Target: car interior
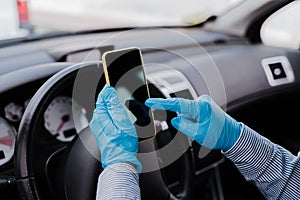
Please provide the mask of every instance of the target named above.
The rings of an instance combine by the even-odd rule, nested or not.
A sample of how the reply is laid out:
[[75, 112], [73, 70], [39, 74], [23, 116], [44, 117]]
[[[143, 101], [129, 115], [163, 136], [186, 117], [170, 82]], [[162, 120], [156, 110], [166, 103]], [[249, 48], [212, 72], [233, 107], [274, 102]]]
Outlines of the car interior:
[[[178, 97], [189, 99], [194, 99], [203, 94], [209, 94], [227, 113], [267, 138], [296, 154], [300, 147], [300, 138], [297, 134], [297, 111], [300, 110], [299, 100], [300, 53], [298, 49], [266, 45], [261, 34], [261, 29], [265, 22], [272, 14], [294, 1], [246, 1], [220, 16], [213, 16], [203, 23], [191, 26], [127, 28], [85, 31], [80, 32], [12, 40], [0, 44], [0, 193], [0, 199], [33, 199], [37, 200], [54, 199], [95, 199], [98, 177], [102, 170], [99, 160], [99, 151], [88, 126], [92, 116], [97, 96], [105, 84], [101, 56], [105, 51], [138, 46], [142, 51], [147, 79], [151, 97], [167, 98]], [[177, 114], [172, 112], [153, 111], [155, 118], [160, 122], [158, 132], [153, 139], [139, 145], [139, 151], [146, 153], [161, 149], [155, 156], [142, 158], [143, 167], [147, 172], [140, 174], [141, 199], [231, 199], [265, 199], [253, 183], [246, 181], [235, 166], [218, 150], [209, 150], [190, 140], [172, 127], [170, 120]], [[137, 94], [142, 98], [146, 98], [145, 94]], [[150, 170], [151, 166], [157, 166], [156, 170]]]

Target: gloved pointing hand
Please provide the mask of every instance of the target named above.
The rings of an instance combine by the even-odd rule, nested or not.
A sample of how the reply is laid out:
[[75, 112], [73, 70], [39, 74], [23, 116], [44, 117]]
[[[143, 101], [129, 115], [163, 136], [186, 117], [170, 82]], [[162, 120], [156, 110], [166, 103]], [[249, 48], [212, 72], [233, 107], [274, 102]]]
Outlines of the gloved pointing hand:
[[181, 98], [172, 98], [168, 99], [156, 98], [150, 98], [144, 103], [151, 108], [155, 109], [168, 110], [178, 113], [178, 116], [172, 119], [171, 122], [174, 127], [180, 131], [185, 134], [191, 139], [208, 148], [213, 149], [220, 149], [227, 152], [230, 148], [234, 145], [238, 138], [241, 132], [242, 128], [242, 124], [238, 122], [226, 113], [212, 100], [210, 96], [206, 95], [202, 95], [196, 100], [189, 100]]
[[90, 123], [90, 127], [96, 139], [99, 149], [100, 149], [102, 166], [104, 168], [107, 166], [117, 163], [121, 163], [124, 162], [134, 164], [136, 167], [139, 174], [142, 169], [141, 164], [136, 157], [138, 149], [138, 140], [136, 131], [134, 126], [131, 122], [126, 111], [124, 105], [120, 101], [118, 96], [114, 88], [110, 86], [105, 86], [99, 94], [98, 97], [92, 119]]

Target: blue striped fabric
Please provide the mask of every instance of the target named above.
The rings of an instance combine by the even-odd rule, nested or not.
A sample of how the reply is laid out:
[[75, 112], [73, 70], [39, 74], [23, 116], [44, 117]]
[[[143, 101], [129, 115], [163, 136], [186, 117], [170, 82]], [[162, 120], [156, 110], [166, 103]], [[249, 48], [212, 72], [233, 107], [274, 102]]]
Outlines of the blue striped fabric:
[[[289, 151], [278, 145], [273, 143], [266, 138], [260, 135], [248, 127], [243, 124], [243, 131], [235, 145], [226, 152], [223, 152], [227, 158], [228, 158], [236, 165], [240, 172], [247, 180], [253, 182], [267, 199], [277, 199], [300, 200], [300, 153], [296, 156], [292, 155]], [[136, 169], [130, 165], [125, 163], [118, 163], [108, 167], [100, 174], [98, 182], [97, 199], [105, 200], [110, 199], [118, 200], [121, 199], [129, 199], [131, 200], [140, 199], [139, 179]]]
[[99, 177], [98, 182], [97, 194], [96, 199], [99, 200], [136, 200], [140, 199], [139, 177], [136, 169], [132, 165], [125, 163], [116, 163], [105, 168]]
[[240, 172], [248, 181], [252, 181], [259, 189], [266, 198], [267, 199], [300, 199], [300, 153], [296, 156], [291, 154], [289, 151], [278, 145], [273, 143], [266, 138], [260, 135], [248, 127], [244, 125], [242, 133], [240, 137], [234, 146], [226, 152], [224, 152], [225, 156], [231, 160], [236, 165]]

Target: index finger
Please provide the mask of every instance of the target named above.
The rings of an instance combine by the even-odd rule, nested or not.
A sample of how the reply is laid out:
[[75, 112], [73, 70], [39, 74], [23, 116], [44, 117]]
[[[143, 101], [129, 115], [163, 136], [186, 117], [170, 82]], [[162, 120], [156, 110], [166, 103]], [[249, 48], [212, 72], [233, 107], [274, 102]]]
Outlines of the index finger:
[[187, 102], [188, 100], [180, 98], [171, 98], [167, 99], [159, 98], [150, 98], [146, 100], [145, 105], [153, 109], [166, 110], [167, 110], [180, 113], [186, 113], [188, 110], [187, 106], [188, 102]]

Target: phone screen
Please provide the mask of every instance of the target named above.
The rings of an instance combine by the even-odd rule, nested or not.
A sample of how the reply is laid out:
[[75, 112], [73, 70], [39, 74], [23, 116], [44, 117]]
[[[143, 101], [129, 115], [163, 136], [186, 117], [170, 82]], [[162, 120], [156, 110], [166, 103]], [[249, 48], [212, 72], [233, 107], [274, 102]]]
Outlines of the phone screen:
[[141, 53], [138, 48], [131, 48], [127, 49], [124, 49], [113, 51], [108, 52], [103, 55], [103, 59], [104, 71], [107, 84], [113, 86], [116, 90], [121, 101], [125, 106], [128, 110], [129, 117], [136, 128], [139, 141], [143, 141], [147, 139], [152, 138], [156, 133], [153, 117], [153, 113], [144, 103], [150, 96], [146, 78], [145, 75]]

